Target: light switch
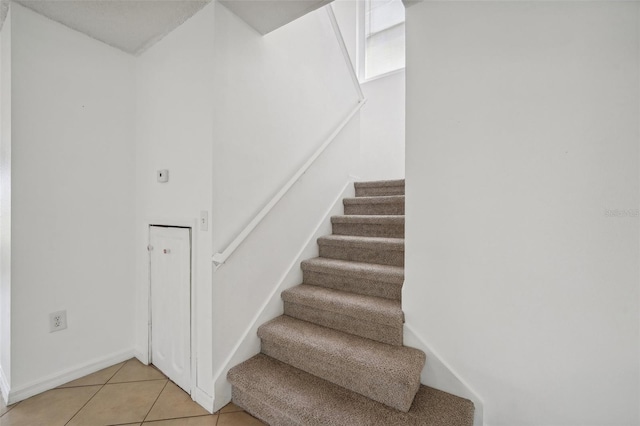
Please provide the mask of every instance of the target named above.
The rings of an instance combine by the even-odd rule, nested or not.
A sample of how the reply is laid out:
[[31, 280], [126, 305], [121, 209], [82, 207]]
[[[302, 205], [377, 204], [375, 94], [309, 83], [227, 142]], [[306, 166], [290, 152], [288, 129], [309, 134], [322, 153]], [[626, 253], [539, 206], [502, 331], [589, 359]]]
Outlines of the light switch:
[[162, 169], [164, 170], [158, 170], [157, 173], [157, 181], [161, 183], [165, 183], [169, 181], [169, 171], [166, 169]]

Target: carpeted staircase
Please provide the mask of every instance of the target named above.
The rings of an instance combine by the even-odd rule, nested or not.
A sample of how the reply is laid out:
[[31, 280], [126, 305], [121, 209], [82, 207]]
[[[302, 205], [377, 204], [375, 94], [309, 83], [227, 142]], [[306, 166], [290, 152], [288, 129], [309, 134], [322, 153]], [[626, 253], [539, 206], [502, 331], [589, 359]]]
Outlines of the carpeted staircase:
[[284, 315], [262, 325], [257, 331], [261, 341], [261, 353], [228, 371], [228, 379], [232, 385], [233, 402], [270, 425], [337, 425], [350, 426], [371, 425], [472, 426], [474, 408], [472, 402], [420, 384], [420, 375], [425, 363], [425, 353], [402, 345], [404, 316], [401, 307], [401, 289], [404, 279], [404, 180], [355, 183], [356, 197], [344, 199], [344, 216], [332, 217], [333, 234], [318, 239], [320, 257], [302, 261], [303, 283], [283, 292]]

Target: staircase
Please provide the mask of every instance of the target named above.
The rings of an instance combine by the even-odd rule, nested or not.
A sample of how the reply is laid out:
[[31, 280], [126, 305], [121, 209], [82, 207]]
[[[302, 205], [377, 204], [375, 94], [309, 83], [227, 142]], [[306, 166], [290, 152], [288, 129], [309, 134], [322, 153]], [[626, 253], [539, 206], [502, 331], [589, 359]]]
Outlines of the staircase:
[[350, 426], [369, 425], [472, 426], [474, 405], [469, 401], [420, 384], [420, 375], [425, 363], [425, 353], [402, 345], [404, 316], [401, 307], [401, 289], [404, 279], [404, 180], [355, 183], [356, 197], [344, 199], [344, 216], [332, 217], [333, 234], [318, 239], [320, 257], [302, 261], [303, 283], [283, 292], [284, 315], [262, 325], [257, 331], [261, 341], [261, 353], [230, 370], [227, 377], [232, 385], [233, 402], [270, 425], [337, 425]]

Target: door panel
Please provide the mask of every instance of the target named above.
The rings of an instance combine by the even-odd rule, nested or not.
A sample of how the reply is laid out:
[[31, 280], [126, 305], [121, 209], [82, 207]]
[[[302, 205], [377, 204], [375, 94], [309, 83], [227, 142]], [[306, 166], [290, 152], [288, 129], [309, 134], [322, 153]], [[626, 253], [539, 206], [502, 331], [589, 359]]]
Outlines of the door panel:
[[179, 386], [189, 393], [191, 389], [191, 364], [190, 359], [191, 335], [191, 232], [188, 228], [150, 226], [151, 324], [151, 362]]

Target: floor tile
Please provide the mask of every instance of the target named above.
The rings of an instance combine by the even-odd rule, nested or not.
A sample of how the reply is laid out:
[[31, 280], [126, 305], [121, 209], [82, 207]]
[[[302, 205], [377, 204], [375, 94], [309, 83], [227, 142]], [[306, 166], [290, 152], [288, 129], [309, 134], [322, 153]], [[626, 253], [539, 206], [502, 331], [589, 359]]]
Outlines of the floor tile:
[[264, 425], [266, 424], [257, 419], [251, 416], [245, 412], [235, 412], [233, 413], [220, 414], [217, 426], [255, 426]]
[[7, 412], [16, 406], [16, 404], [13, 404], [7, 407], [1, 395], [0, 397], [0, 416]]
[[171, 419], [181, 417], [189, 417], [209, 414], [205, 409], [192, 400], [190, 396], [175, 384], [169, 381], [157, 400], [148, 416], [146, 417], [146, 421], [154, 420]]
[[110, 379], [108, 383], [118, 383], [139, 381], [146, 380], [166, 379], [166, 376], [154, 367], [152, 366], [146, 366], [136, 359], [135, 358], [126, 362], [124, 366]]
[[208, 415], [204, 416], [176, 419], [147, 422], [143, 422], [143, 426], [216, 426], [218, 415]]
[[228, 404], [220, 410], [220, 413], [228, 413], [232, 412], [245, 411], [240, 407], [239, 407], [233, 403], [232, 402]]
[[35, 396], [21, 402], [0, 418], [0, 426], [63, 426], [85, 404], [98, 392], [101, 386], [86, 386], [81, 387], [62, 389], [54, 389]]
[[106, 368], [78, 379], [59, 386], [59, 388], [64, 388], [81, 386], [96, 385], [101, 385], [107, 383], [108, 380], [112, 378], [117, 371], [124, 365], [124, 362], [119, 364]]
[[[166, 384], [168, 380], [154, 380], [129, 383], [106, 384], [68, 424], [68, 426], [99, 426], [142, 422]], [[84, 388], [71, 388], [75, 390]]]

